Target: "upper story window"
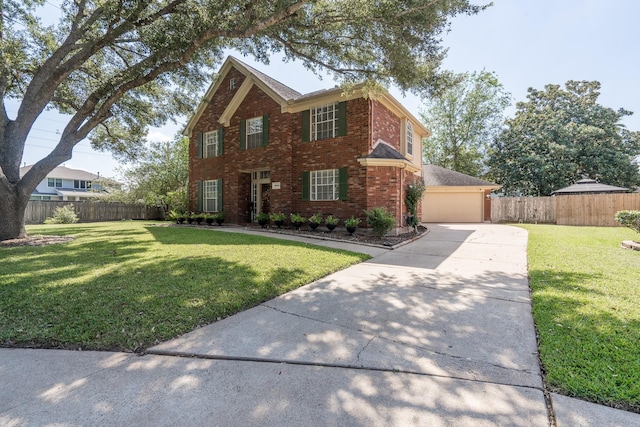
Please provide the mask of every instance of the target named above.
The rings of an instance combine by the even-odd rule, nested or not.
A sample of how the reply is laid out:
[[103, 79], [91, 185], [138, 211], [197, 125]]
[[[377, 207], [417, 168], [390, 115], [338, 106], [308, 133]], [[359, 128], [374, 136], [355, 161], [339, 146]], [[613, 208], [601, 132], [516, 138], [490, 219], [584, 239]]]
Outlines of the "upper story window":
[[62, 179], [56, 178], [48, 178], [48, 181], [47, 186], [49, 187], [62, 188]]
[[246, 148], [256, 148], [262, 146], [263, 134], [263, 117], [257, 117], [246, 120]]
[[203, 153], [204, 157], [213, 157], [218, 155], [218, 149], [219, 151], [218, 143], [219, 145], [218, 134], [220, 132], [216, 131], [206, 132], [203, 137], [204, 141], [204, 151]]
[[413, 155], [413, 141], [414, 135], [413, 130], [413, 126], [411, 122], [407, 120], [406, 123], [406, 146], [407, 154], [409, 155]]
[[231, 78], [229, 81], [229, 89], [231, 90], [235, 90], [236, 88], [236, 78]]
[[204, 158], [220, 156], [223, 154], [223, 127], [216, 130], [198, 134], [198, 158]]
[[333, 103], [318, 107], [312, 108], [310, 113], [311, 119], [311, 141], [333, 138], [338, 134], [338, 116], [337, 112], [338, 108], [338, 103]]
[[333, 138], [347, 135], [347, 101], [342, 101], [315, 107], [302, 112], [302, 141], [307, 142]]
[[74, 189], [90, 189], [92, 184], [91, 181], [79, 180], [74, 180]]
[[268, 145], [269, 133], [269, 114], [264, 115], [245, 120], [240, 120], [240, 149], [248, 149], [252, 148], [265, 147]]

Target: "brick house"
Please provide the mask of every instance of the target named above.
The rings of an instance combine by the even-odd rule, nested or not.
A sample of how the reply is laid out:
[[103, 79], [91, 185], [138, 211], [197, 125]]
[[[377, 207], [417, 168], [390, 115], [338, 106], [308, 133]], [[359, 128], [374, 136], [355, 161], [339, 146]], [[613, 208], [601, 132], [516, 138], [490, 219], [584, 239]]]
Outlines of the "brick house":
[[257, 212], [299, 213], [306, 216], [319, 212], [344, 219], [353, 216], [364, 219], [363, 210], [383, 206], [395, 215], [397, 227], [401, 227], [406, 210], [404, 202], [404, 189], [408, 182], [421, 176], [421, 142], [430, 132], [395, 99], [387, 93], [365, 99], [361, 86], [357, 86], [346, 96], [340, 88], [301, 94], [234, 58], [229, 56], [184, 130], [189, 138], [189, 197], [191, 210], [207, 212], [225, 211], [229, 223], [244, 223], [253, 221]]

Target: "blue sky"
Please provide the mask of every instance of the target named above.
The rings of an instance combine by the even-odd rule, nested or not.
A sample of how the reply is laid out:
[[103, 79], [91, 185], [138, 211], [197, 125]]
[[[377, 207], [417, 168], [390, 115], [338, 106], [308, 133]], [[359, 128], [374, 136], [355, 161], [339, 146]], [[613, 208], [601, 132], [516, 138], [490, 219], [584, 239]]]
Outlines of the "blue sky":
[[[640, 2], [634, 0], [494, 0], [494, 5], [478, 15], [457, 17], [452, 22], [451, 31], [443, 37], [443, 46], [449, 49], [442, 67], [458, 72], [486, 70], [495, 72], [499, 80], [512, 95], [513, 103], [525, 100], [528, 87], [543, 89], [546, 84], [563, 84], [568, 80], [596, 80], [602, 83], [600, 101], [602, 105], [616, 109], [622, 107], [636, 113], [622, 121], [630, 130], [640, 130], [640, 26], [636, 23], [640, 12]], [[322, 81], [297, 63], [283, 63], [280, 58], [274, 57], [268, 66], [235, 54], [241, 60], [303, 93], [333, 86], [334, 82], [326, 75]], [[36, 124], [27, 142], [23, 162], [32, 164], [47, 154], [55, 144], [57, 130], [63, 130], [65, 118], [48, 111]], [[93, 151], [86, 140], [74, 148], [73, 157], [66, 166], [116, 178], [118, 162], [107, 153]], [[150, 140], [171, 139], [187, 120], [181, 116], [177, 124], [149, 130]], [[422, 101], [411, 94], [404, 98], [392, 87], [389, 91], [404, 104], [414, 115], [419, 116]], [[514, 105], [506, 111], [507, 116], [513, 116], [515, 109]], [[9, 112], [15, 112], [17, 106], [9, 104]]]

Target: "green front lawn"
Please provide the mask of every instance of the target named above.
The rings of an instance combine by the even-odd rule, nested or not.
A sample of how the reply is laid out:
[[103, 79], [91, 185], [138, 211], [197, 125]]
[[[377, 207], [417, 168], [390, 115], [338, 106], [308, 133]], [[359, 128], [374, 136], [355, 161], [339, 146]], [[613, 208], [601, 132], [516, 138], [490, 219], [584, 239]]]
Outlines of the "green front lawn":
[[38, 247], [0, 248], [0, 346], [29, 346], [137, 351], [248, 308], [368, 258], [364, 255], [271, 238], [187, 227], [165, 227], [166, 223], [130, 222], [30, 226], [27, 231], [31, 234], [54, 235], [75, 235], [77, 239], [68, 243]]
[[640, 412], [640, 252], [620, 248], [621, 240], [639, 240], [640, 235], [626, 228], [577, 227], [539, 225], [521, 225], [529, 231], [529, 245], [528, 249], [530, 281], [533, 294], [533, 314], [539, 334], [540, 353], [549, 386], [560, 393], [595, 402]]

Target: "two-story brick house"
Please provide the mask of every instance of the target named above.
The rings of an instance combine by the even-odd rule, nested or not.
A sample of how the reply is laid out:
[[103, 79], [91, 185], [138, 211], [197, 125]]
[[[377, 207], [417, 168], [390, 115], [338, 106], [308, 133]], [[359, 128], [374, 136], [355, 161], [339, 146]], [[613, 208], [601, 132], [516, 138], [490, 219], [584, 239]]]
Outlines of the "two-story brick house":
[[402, 226], [406, 208], [404, 201], [404, 190], [407, 184], [421, 175], [421, 142], [430, 132], [395, 99], [387, 93], [366, 98], [360, 85], [345, 95], [340, 88], [301, 94], [234, 58], [229, 56], [186, 127], [185, 133], [190, 139], [189, 188], [190, 210], [208, 212], [225, 211], [228, 222], [241, 223], [252, 221], [258, 212], [300, 213], [307, 216], [317, 212], [345, 218], [352, 216], [364, 218], [363, 210], [383, 206], [393, 213], [398, 227]]

